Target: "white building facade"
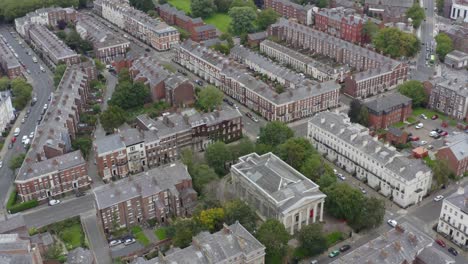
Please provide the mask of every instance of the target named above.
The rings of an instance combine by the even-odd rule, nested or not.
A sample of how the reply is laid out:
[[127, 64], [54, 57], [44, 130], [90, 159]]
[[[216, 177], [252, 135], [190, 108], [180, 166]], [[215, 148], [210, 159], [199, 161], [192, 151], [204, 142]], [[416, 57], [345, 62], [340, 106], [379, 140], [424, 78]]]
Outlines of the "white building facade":
[[466, 250], [468, 247], [468, 186], [464, 186], [466, 187], [461, 187], [454, 193], [445, 199], [444, 198], [437, 228], [438, 232], [448, 235], [451, 240], [462, 248]]
[[5, 92], [0, 92], [0, 132], [3, 132], [11, 120], [15, 117], [14, 113], [14, 109], [12, 105], [11, 97], [10, 97], [9, 93]]
[[468, 22], [468, 1], [464, 0], [452, 0], [452, 3], [450, 13], [450, 18], [456, 20], [460, 18], [465, 22]]
[[403, 156], [392, 147], [385, 145], [369, 135], [368, 129], [358, 124], [351, 123], [348, 117], [343, 114], [328, 112], [321, 112], [309, 120], [307, 136], [320, 153], [326, 154], [325, 157], [370, 186], [391, 200], [398, 205], [404, 208], [417, 203], [429, 192], [432, 182], [432, 171], [421, 160], [411, 159]]

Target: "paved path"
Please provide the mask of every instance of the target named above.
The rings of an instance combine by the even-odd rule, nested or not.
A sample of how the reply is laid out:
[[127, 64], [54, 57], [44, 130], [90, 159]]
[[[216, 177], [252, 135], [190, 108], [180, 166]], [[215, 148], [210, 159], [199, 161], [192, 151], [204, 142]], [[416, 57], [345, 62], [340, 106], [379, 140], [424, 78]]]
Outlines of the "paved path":
[[97, 264], [111, 264], [112, 260], [110, 256], [110, 252], [109, 247], [102, 228], [97, 218], [95, 210], [91, 210], [81, 215], [81, 221], [85, 232], [88, 238], [90, 247], [95, 257]]

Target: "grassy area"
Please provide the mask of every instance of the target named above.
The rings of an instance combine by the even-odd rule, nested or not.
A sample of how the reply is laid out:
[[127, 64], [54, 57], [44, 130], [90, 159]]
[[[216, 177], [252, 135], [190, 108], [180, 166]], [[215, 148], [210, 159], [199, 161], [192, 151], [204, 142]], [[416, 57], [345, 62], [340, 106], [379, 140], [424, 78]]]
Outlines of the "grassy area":
[[131, 231], [137, 241], [141, 243], [145, 247], [149, 245], [150, 243], [149, 239], [147, 238], [142, 229], [140, 226], [134, 226]]
[[80, 224], [76, 224], [66, 228], [59, 233], [59, 235], [63, 242], [65, 243], [67, 250], [71, 250], [78, 247], [83, 246], [84, 242], [84, 234]]
[[405, 126], [405, 123], [400, 121], [401, 122], [398, 122], [392, 125], [393, 126], [397, 128], [401, 128]]
[[168, 3], [180, 10], [182, 10], [186, 13], [189, 13], [191, 10], [191, 1], [189, 0], [168, 0]]
[[169, 63], [161, 63], [161, 64], [166, 70], [170, 72], [175, 73], [176, 71], [175, 67]]
[[435, 162], [435, 160], [433, 160], [428, 156], [427, 156], [422, 159], [425, 161], [426, 165], [430, 166], [428, 167], [433, 167], [433, 166]]
[[163, 240], [167, 238], [166, 229], [167, 228], [159, 228], [160, 229], [156, 229], [154, 232], [156, 236], [159, 240]]
[[409, 117], [408, 117], [406, 121], [411, 124], [415, 123], [417, 121], [416, 118], [415, 118], [411, 116]]
[[326, 235], [327, 243], [328, 247], [332, 246], [338, 242], [342, 240], [343, 240], [343, 234], [341, 232], [337, 231], [336, 232], [332, 232]]
[[219, 30], [223, 32], [228, 32], [229, 27], [231, 22], [231, 16], [230, 18], [227, 14], [221, 13], [216, 13], [211, 16], [205, 19], [204, 18], [205, 23], [213, 25]]
[[420, 108], [417, 108], [413, 109], [413, 117], [418, 118], [421, 114], [425, 114], [429, 119], [434, 115], [438, 115], [438, 120], [443, 120], [448, 122], [449, 126], [456, 127], [458, 123], [462, 123], [466, 124], [466, 122], [460, 121], [446, 115], [437, 111], [432, 110], [430, 109]]

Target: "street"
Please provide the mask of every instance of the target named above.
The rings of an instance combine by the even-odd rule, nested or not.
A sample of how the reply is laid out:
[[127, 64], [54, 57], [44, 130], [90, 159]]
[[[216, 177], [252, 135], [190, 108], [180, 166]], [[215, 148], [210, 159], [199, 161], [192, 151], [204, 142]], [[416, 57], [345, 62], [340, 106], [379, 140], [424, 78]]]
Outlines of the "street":
[[[19, 59], [31, 73], [28, 78], [33, 87], [33, 97], [36, 96], [37, 100], [36, 104], [31, 108], [28, 104], [25, 110], [30, 108], [31, 112], [28, 118], [25, 119], [25, 123], [21, 125], [21, 120], [24, 116], [25, 112], [24, 110], [18, 117], [12, 131], [17, 127], [20, 127], [21, 131], [17, 138], [20, 139], [25, 135], [29, 135], [36, 127], [38, 118], [44, 105], [48, 102], [48, 98], [53, 90], [53, 85], [52, 74], [42, 61], [41, 61], [39, 56], [32, 51], [23, 40], [22, 41], [25, 48], [21, 47], [17, 40], [13, 37], [19, 35], [17, 34], [12, 35], [10, 32], [15, 30], [11, 27], [7, 26], [0, 26], [0, 32], [6, 39], [18, 55]], [[4, 152], [0, 151], [4, 166], [0, 170], [0, 199], [3, 205], [8, 193], [9, 188], [11, 187], [15, 177], [14, 173], [10, 169], [8, 165], [12, 157], [25, 152], [25, 150], [20, 140], [16, 141], [12, 149], [8, 149], [7, 146], [11, 142], [12, 132], [5, 141]], [[38, 59], [38, 63], [34, 63], [32, 60], [33, 55]], [[39, 68], [42, 64], [46, 71], [42, 72]], [[27, 49], [32, 52], [31, 56], [26, 54]]]
[[428, 79], [433, 75], [434, 71], [434, 66], [428, 65], [426, 63], [427, 54], [435, 54], [435, 43], [434, 45], [434, 51], [429, 50], [428, 52], [426, 49], [427, 43], [431, 44], [435, 42], [434, 37], [434, 26], [435, 22], [434, 9], [434, 0], [420, 0], [421, 7], [425, 9], [426, 17], [425, 21], [422, 21], [418, 34], [421, 44], [421, 48], [419, 53], [416, 59], [416, 69], [414, 70], [410, 79], [414, 79], [424, 81]]

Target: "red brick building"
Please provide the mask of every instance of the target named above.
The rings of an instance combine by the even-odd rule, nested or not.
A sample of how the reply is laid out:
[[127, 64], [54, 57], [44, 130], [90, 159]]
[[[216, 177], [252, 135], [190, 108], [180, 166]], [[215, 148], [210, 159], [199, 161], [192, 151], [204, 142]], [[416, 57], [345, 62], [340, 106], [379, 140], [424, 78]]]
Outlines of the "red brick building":
[[1, 72], [2, 70], [5, 74], [7, 76], [11, 79], [22, 76], [23, 72], [23, 68], [13, 52], [8, 46], [5, 38], [5, 41], [0, 33], [0, 75], [1, 77]]
[[177, 107], [184, 107], [192, 105], [195, 103], [195, 90], [193, 85], [187, 78], [180, 75], [174, 75], [164, 80], [165, 97], [165, 101], [172, 106]]
[[446, 146], [438, 150], [436, 154], [437, 159], [446, 160], [451, 171], [455, 173], [455, 175], [459, 176], [463, 176], [468, 170], [468, 136], [465, 134], [460, 134], [449, 138], [446, 142]]
[[176, 163], [163, 167], [155, 168], [136, 176], [123, 179], [112, 184], [105, 185], [98, 187], [93, 190], [95, 196], [98, 215], [102, 222], [105, 231], [108, 232], [118, 228], [129, 227], [155, 218], [159, 223], [163, 224], [173, 217], [183, 217], [190, 216], [196, 204], [197, 198], [197, 194], [192, 186], [192, 180], [187, 170], [186, 166], [180, 163]]
[[380, 129], [384, 129], [390, 126], [395, 123], [404, 121], [411, 115], [412, 111], [412, 100], [409, 98], [399, 93], [395, 93], [380, 97], [379, 97], [365, 103], [364, 106], [367, 107], [369, 114], [369, 127], [376, 130]]
[[217, 36], [216, 29], [213, 25], [206, 25], [201, 18], [192, 18], [188, 16], [182, 11], [178, 10], [170, 5], [168, 4], [158, 5], [157, 9], [160, 16], [164, 21], [170, 25], [175, 25], [179, 27], [184, 29], [190, 33], [190, 38], [194, 41], [198, 42], [214, 38]]
[[313, 6], [309, 5], [303, 6], [288, 0], [264, 0], [264, 7], [272, 9], [282, 16], [288, 19], [293, 19], [302, 24], [306, 25], [310, 25], [313, 23], [312, 18], [313, 17], [312, 10]]
[[393, 127], [389, 127], [387, 132], [385, 136], [385, 140], [393, 145], [404, 144], [408, 142], [408, 133], [401, 129]]
[[362, 43], [364, 39], [363, 40], [362, 30], [363, 26], [366, 22], [366, 20], [356, 14], [354, 10], [350, 9], [338, 8], [331, 9], [321, 9], [319, 12], [315, 13], [315, 27], [319, 30], [326, 32], [331, 35], [345, 40], [350, 42], [357, 43]]

